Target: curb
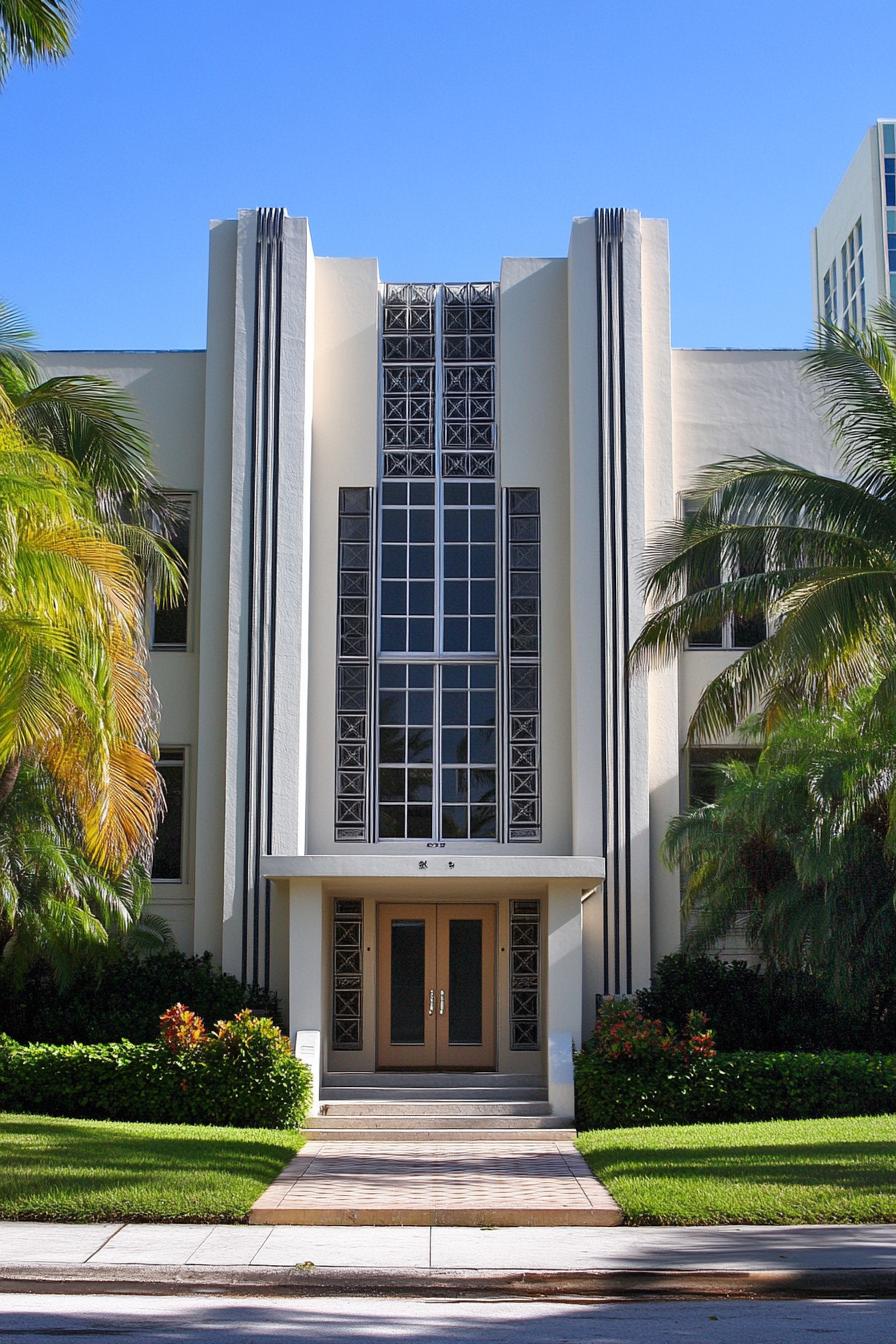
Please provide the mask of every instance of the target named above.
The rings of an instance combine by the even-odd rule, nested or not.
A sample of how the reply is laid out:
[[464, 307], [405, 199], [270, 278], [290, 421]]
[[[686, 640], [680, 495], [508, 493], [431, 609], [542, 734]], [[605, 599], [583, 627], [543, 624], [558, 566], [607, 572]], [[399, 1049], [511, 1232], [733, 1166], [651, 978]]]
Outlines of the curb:
[[208, 1294], [243, 1296], [417, 1296], [463, 1298], [496, 1297], [512, 1298], [571, 1297], [629, 1298], [634, 1299], [896, 1297], [896, 1271], [888, 1269], [705, 1270], [627, 1269], [552, 1271], [395, 1269], [237, 1266], [233, 1267], [109, 1265], [98, 1266], [8, 1265], [0, 1267], [0, 1293], [177, 1295]]

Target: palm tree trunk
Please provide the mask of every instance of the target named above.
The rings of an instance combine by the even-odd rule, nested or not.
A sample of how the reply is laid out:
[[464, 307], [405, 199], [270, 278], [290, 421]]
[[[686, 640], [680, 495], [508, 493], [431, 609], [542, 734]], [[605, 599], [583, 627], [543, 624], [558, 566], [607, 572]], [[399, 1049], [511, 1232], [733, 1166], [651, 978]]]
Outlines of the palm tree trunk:
[[0, 812], [4, 808], [13, 790], [21, 768], [21, 757], [11, 757], [5, 764], [0, 772]]

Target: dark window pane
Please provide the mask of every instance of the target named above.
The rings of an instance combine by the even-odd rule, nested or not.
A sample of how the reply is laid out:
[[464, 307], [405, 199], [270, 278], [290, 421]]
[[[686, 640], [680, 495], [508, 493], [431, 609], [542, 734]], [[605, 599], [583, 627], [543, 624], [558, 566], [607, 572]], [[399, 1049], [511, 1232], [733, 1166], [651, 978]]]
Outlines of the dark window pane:
[[466, 689], [468, 676], [468, 668], [462, 665], [448, 664], [442, 668], [442, 686], [447, 689]]
[[407, 673], [409, 686], [416, 688], [432, 688], [434, 683], [434, 667], [430, 664], [428, 665], [412, 665], [408, 667]]
[[417, 803], [432, 801], [432, 771], [423, 769], [412, 769], [407, 772], [407, 801]]
[[393, 1044], [404, 1045], [423, 1044], [425, 1021], [424, 985], [425, 969], [425, 926], [422, 920], [393, 920], [391, 930], [390, 1040]]
[[470, 734], [470, 760], [478, 764], [490, 764], [496, 760], [496, 734], [494, 729], [486, 728], [472, 728]]
[[385, 542], [405, 542], [407, 538], [407, 514], [402, 510], [388, 509], [383, 511], [382, 522], [382, 537]]
[[392, 482], [384, 482], [382, 489], [382, 500], [385, 505], [401, 505], [407, 502], [407, 488], [404, 483]]
[[434, 547], [429, 545], [416, 545], [409, 548], [409, 574], [411, 578], [420, 579], [433, 578], [435, 573], [434, 560]]
[[428, 839], [432, 837], [433, 831], [432, 806], [409, 805], [407, 809], [407, 834], [409, 838], [421, 838]]
[[409, 622], [409, 638], [408, 647], [410, 652], [431, 652], [434, 648], [434, 621], [426, 618], [412, 618]]
[[463, 806], [455, 806], [450, 805], [442, 807], [442, 830], [443, 838], [448, 839], [467, 838], [467, 809]]
[[465, 725], [467, 721], [467, 693], [462, 691], [443, 691], [442, 698], [442, 722], [447, 725]]
[[477, 544], [470, 547], [470, 575], [475, 578], [493, 578], [495, 573], [495, 549], [493, 545]]
[[463, 483], [451, 482], [446, 482], [444, 486], [444, 502], [446, 506], [457, 505], [465, 505], [467, 502], [467, 485]]
[[379, 834], [381, 838], [404, 838], [404, 806], [380, 806], [379, 811]]
[[449, 803], [462, 803], [467, 801], [467, 771], [463, 769], [452, 770], [446, 769], [442, 771], [442, 795], [444, 800]]
[[407, 594], [406, 586], [403, 582], [385, 581], [382, 585], [382, 611], [388, 615], [394, 615], [405, 614], [406, 610]]
[[469, 772], [469, 802], [474, 803], [491, 803], [495, 801], [496, 793], [496, 774], [494, 770], [472, 768]]
[[471, 540], [481, 542], [493, 542], [495, 538], [495, 513], [490, 510], [473, 510], [471, 514], [470, 531]]
[[158, 880], [182, 881], [182, 870], [184, 788], [184, 768], [182, 752], [178, 760], [170, 752], [166, 758], [164, 752], [157, 766], [165, 788], [166, 812], [158, 827], [152, 862], [152, 878]]
[[462, 545], [449, 545], [444, 548], [444, 569], [446, 578], [466, 578], [469, 571], [468, 564], [469, 554], [467, 547]]
[[468, 513], [464, 510], [453, 509], [445, 511], [444, 520], [444, 537], [447, 542], [466, 542], [468, 538]]
[[405, 652], [407, 639], [406, 624], [403, 619], [385, 618], [381, 621], [381, 646], [385, 651], [396, 652]]
[[481, 615], [493, 615], [496, 609], [496, 595], [494, 583], [489, 581], [476, 581], [471, 584], [470, 609], [472, 614]]
[[467, 622], [465, 618], [447, 617], [443, 623], [443, 639], [445, 652], [467, 652], [469, 647]]
[[448, 1032], [450, 1045], [479, 1045], [482, 1040], [482, 921], [474, 919], [453, 919], [449, 920]]
[[410, 485], [410, 498], [409, 502], [413, 505], [432, 505], [434, 502], [434, 484], [427, 482], [412, 482]]
[[488, 726], [495, 724], [496, 714], [496, 699], [493, 692], [481, 691], [471, 692], [470, 699], [470, 723]]
[[184, 563], [184, 595], [173, 604], [163, 607], [155, 607], [153, 623], [153, 647], [185, 648], [188, 641], [188, 599], [190, 522], [187, 518], [178, 523], [170, 542]]
[[493, 619], [484, 619], [478, 616], [470, 621], [470, 649], [485, 652], [492, 652], [495, 648], [495, 623]]
[[413, 690], [408, 693], [408, 723], [420, 725], [431, 725], [433, 721], [433, 697], [431, 692], [423, 690]]
[[410, 517], [410, 541], [419, 543], [432, 541], [434, 537], [434, 514], [432, 510], [412, 510]]
[[450, 615], [467, 615], [468, 588], [466, 580], [449, 580], [444, 583], [444, 611]]
[[415, 615], [432, 615], [434, 608], [434, 583], [430, 581], [415, 581], [410, 584], [410, 614]]
[[431, 728], [411, 728], [408, 733], [407, 758], [409, 762], [416, 762], [423, 763], [433, 761], [433, 732]]
[[484, 664], [479, 665], [473, 664], [470, 668], [470, 685], [474, 688], [494, 688], [496, 683], [496, 669], [494, 665]]
[[496, 834], [496, 808], [492, 806], [479, 804], [470, 808], [470, 836], [478, 838], [494, 838]]
[[396, 803], [405, 801], [405, 771], [392, 769], [380, 769], [379, 776], [379, 791], [381, 803]]
[[380, 714], [380, 722], [384, 724], [403, 724], [405, 720], [405, 713], [406, 697], [404, 691], [385, 691], [381, 689], [379, 698]]
[[406, 578], [408, 550], [402, 545], [387, 545], [382, 548], [382, 574], [384, 578]]
[[[466, 763], [468, 759], [468, 734], [466, 728], [445, 728], [442, 732], [442, 758], [445, 763], [461, 765]], [[473, 757], [478, 760], [483, 757]], [[491, 758], [485, 757], [486, 762]]]
[[405, 759], [406, 735], [404, 729], [390, 728], [381, 728], [380, 733], [380, 761], [388, 763], [403, 763]]

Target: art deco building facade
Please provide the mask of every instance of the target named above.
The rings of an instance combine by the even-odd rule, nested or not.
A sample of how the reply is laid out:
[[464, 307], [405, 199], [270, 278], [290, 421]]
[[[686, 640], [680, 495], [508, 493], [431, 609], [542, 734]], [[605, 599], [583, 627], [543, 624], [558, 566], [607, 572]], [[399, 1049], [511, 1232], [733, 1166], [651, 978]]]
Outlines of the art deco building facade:
[[186, 498], [191, 520], [179, 540], [191, 573], [188, 606], [154, 616], [152, 664], [162, 703], [162, 762], [170, 804], [155, 857], [155, 902], [185, 949], [212, 952], [228, 971], [278, 988], [293, 1031], [307, 1033], [330, 1072], [407, 1066], [549, 1073], [554, 1101], [568, 1103], [570, 1044], [591, 1027], [597, 994], [625, 993], [647, 982], [656, 959], [679, 944], [679, 878], [662, 867], [658, 842], [710, 755], [684, 752], [685, 727], [703, 684], [761, 632], [755, 624], [707, 634], [670, 669], [629, 681], [625, 655], [644, 618], [639, 584], [646, 534], [683, 508], [695, 470], [714, 459], [762, 449], [828, 470], [832, 453], [801, 376], [799, 352], [673, 350], [670, 344], [667, 224], [630, 211], [602, 210], [573, 222], [567, 257], [505, 259], [495, 277], [384, 283], [374, 260], [315, 257], [308, 221], [271, 208], [211, 226], [207, 351], [44, 355], [47, 373], [103, 372], [128, 387], [148, 417], [166, 487]]

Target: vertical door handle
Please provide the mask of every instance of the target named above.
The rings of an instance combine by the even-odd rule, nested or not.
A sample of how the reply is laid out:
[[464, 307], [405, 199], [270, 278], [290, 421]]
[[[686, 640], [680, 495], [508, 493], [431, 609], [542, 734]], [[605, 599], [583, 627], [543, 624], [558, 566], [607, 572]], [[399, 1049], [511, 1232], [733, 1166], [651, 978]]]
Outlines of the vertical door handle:
[[434, 990], [430, 988], [429, 995], [429, 1004], [428, 1009], [429, 1015], [432, 1015], [434, 1011]]
[[443, 1015], [445, 1010], [445, 992], [442, 988], [439, 992], [439, 1015]]

